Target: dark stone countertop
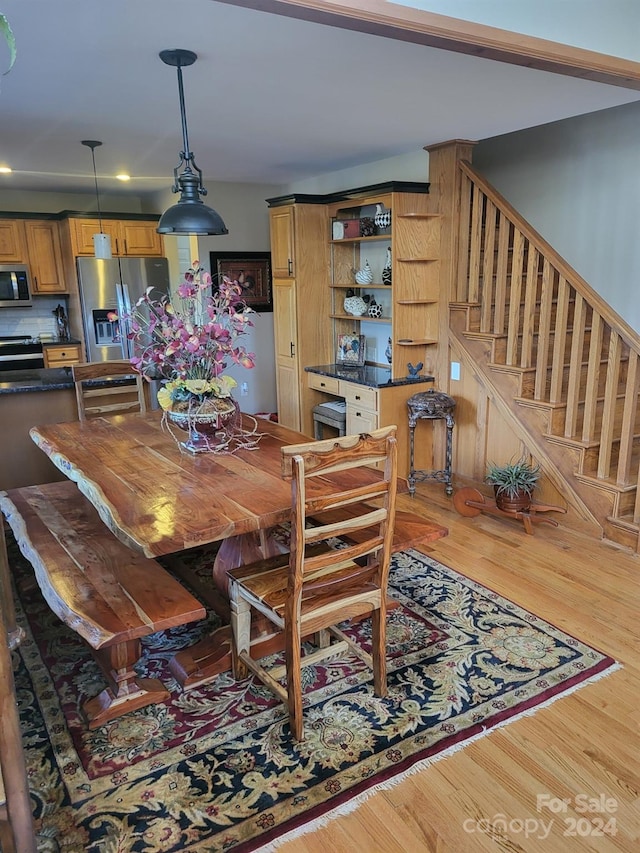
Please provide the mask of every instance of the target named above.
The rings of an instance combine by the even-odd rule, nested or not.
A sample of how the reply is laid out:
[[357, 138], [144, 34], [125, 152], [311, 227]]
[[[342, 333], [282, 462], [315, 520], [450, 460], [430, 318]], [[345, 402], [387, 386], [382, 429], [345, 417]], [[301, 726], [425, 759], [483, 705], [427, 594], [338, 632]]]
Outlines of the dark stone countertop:
[[74, 385], [70, 366], [57, 368], [6, 371], [0, 372], [0, 395], [5, 394], [73, 389]]
[[407, 377], [392, 379], [390, 368], [367, 365], [362, 367], [348, 368], [335, 363], [327, 365], [305, 367], [305, 371], [308, 372], [340, 379], [369, 387], [377, 388], [392, 387], [425, 383], [434, 381], [434, 376], [420, 375], [416, 377]]
[[81, 345], [82, 342], [76, 338], [70, 338], [66, 340], [56, 338], [49, 340], [41, 340], [43, 347], [55, 346], [74, 345]]

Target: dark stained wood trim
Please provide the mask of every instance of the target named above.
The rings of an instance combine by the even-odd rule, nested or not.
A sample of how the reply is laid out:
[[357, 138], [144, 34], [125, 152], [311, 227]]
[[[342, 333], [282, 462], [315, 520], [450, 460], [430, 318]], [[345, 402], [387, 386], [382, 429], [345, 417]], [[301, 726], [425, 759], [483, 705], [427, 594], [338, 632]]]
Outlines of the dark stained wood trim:
[[505, 30], [394, 4], [383, 0], [358, 0], [358, 6], [338, 0], [217, 0], [227, 4], [413, 43], [582, 79], [640, 91], [640, 63]]

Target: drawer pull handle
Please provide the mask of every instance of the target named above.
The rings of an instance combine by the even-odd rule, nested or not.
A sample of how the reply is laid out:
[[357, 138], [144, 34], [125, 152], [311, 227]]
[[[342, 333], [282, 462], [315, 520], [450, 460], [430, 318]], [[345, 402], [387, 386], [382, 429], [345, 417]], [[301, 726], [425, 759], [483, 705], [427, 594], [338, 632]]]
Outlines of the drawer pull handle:
[[321, 387], [325, 387], [325, 383], [323, 382], [320, 383]]

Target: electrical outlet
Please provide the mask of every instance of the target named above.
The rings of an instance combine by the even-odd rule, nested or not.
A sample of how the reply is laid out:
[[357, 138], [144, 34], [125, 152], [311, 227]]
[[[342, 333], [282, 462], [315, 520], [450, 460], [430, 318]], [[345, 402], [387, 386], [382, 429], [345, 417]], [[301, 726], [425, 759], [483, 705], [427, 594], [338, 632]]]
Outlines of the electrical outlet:
[[241, 396], [248, 396], [248, 390], [249, 392], [248, 384], [247, 382], [243, 382], [240, 387], [241, 392]]

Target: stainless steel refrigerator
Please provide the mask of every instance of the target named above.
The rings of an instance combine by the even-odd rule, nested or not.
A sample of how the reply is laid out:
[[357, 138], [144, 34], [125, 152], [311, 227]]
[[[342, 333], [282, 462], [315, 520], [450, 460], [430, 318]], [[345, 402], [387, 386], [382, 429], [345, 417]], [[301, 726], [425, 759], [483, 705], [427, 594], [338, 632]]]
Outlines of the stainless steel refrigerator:
[[154, 287], [153, 299], [157, 299], [170, 290], [168, 263], [165, 258], [115, 258], [108, 260], [89, 258], [78, 258], [77, 264], [86, 348], [87, 361], [104, 361], [127, 358], [134, 356], [133, 343], [127, 339], [127, 325], [125, 317], [149, 287]]

